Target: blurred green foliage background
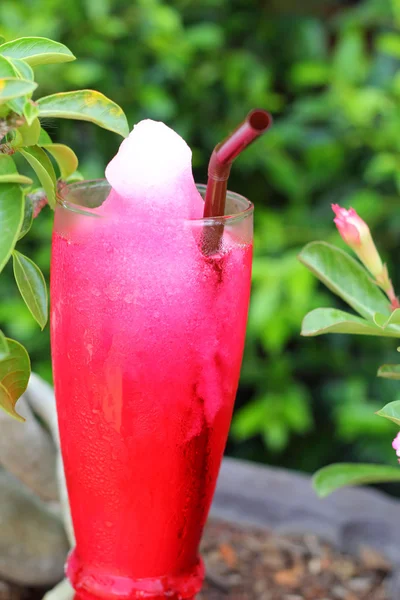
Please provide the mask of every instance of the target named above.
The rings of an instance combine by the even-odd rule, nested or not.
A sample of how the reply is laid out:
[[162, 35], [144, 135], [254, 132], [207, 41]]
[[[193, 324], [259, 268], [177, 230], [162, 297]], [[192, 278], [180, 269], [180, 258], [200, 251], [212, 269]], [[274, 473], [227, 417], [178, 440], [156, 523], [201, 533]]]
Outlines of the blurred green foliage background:
[[[37, 68], [41, 95], [81, 87], [94, 87], [122, 105], [131, 125], [144, 117], [163, 120], [178, 131], [192, 147], [196, 181], [205, 181], [210, 150], [255, 105], [269, 109], [275, 117], [275, 128], [239, 159], [234, 168], [229, 187], [251, 198], [256, 206], [254, 281], [242, 378], [228, 451], [232, 455], [309, 471], [335, 460], [396, 461], [390, 443], [393, 426], [374, 416], [374, 411], [398, 396], [396, 383], [375, 379], [376, 368], [384, 362], [397, 362], [395, 342], [383, 339], [334, 336], [302, 340], [299, 335], [302, 316], [314, 307], [338, 305], [295, 258], [300, 248], [310, 240], [321, 239], [341, 244], [332, 222], [331, 202], [353, 206], [369, 223], [399, 287], [400, 274], [394, 270], [399, 245], [400, 217], [400, 0], [321, 1], [317, 0], [133, 0], [2, 0], [0, 4], [0, 33], [8, 39], [26, 35], [47, 36], [67, 44], [79, 60], [75, 63]], [[33, 359], [33, 369], [51, 380], [48, 330], [41, 334], [19, 298], [9, 270], [0, 292], [0, 327], [26, 345]], [[86, 123], [49, 121], [44, 124], [54, 139], [73, 146], [81, 161], [80, 169], [86, 178], [99, 177], [121, 141], [114, 135]], [[48, 277], [51, 213], [45, 210], [22, 244]], [[88, 256], [88, 267], [96, 257]]]

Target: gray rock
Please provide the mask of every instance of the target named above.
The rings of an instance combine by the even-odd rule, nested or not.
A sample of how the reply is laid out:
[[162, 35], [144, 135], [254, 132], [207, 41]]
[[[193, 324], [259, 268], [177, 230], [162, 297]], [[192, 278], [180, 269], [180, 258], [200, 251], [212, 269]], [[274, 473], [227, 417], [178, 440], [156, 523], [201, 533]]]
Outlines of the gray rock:
[[56, 501], [58, 497], [56, 470], [56, 448], [49, 434], [36, 418], [27, 402], [24, 396], [18, 401], [18, 411], [27, 421], [22, 424], [0, 409], [0, 465], [16, 477], [42, 499]]
[[62, 522], [47, 505], [34, 495], [22, 484], [5, 471], [0, 471], [0, 578], [23, 585], [33, 586], [52, 585], [61, 580], [63, 576], [63, 569], [69, 546]]
[[50, 385], [35, 373], [31, 373], [29, 384], [24, 396], [32, 409], [44, 422], [48, 427], [53, 439], [57, 446], [59, 446], [59, 440], [57, 416], [54, 391], [51, 385]]
[[56, 467], [54, 472], [56, 475], [58, 487], [58, 496], [61, 506], [66, 531], [71, 546], [73, 546], [75, 541], [71, 516], [70, 512], [64, 472], [62, 460], [59, 445], [59, 437], [56, 407], [54, 392], [53, 388], [36, 374], [32, 373], [30, 379], [27, 391], [24, 395], [29, 405], [32, 409], [43, 421], [47, 425], [57, 448]]
[[345, 551], [356, 554], [360, 546], [368, 545], [383, 553], [400, 569], [400, 552], [398, 540], [400, 539], [400, 505], [399, 501], [371, 488], [349, 488], [340, 490], [322, 500], [317, 497], [311, 485], [311, 477], [279, 468], [267, 467], [233, 459], [224, 458], [211, 512], [214, 516], [233, 522], [254, 525], [290, 534], [309, 532], [321, 536]]

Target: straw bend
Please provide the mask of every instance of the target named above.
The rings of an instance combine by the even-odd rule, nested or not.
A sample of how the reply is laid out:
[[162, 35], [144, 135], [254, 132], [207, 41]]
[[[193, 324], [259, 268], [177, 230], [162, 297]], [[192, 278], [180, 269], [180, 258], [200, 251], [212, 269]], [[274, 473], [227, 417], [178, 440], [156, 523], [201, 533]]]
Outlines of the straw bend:
[[211, 156], [208, 168], [208, 180], [205, 200], [204, 217], [215, 217], [224, 216], [227, 185], [232, 163], [238, 155], [269, 128], [272, 122], [272, 117], [268, 112], [262, 109], [254, 109], [249, 113], [244, 121], [223, 141], [216, 146]]

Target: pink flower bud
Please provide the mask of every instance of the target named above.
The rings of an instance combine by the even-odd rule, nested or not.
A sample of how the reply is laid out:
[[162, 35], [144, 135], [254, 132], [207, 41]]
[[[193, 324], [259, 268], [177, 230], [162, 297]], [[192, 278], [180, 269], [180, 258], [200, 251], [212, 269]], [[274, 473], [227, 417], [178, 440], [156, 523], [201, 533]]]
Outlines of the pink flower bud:
[[332, 208], [336, 216], [334, 221], [342, 238], [349, 247], [355, 252], [366, 267], [376, 278], [382, 277], [384, 267], [374, 243], [368, 225], [359, 216], [353, 208], [347, 210], [334, 203]]
[[399, 432], [394, 440], [393, 439], [392, 446], [395, 451], [396, 449], [396, 454], [400, 459], [400, 432]]
[[351, 208], [347, 210], [336, 204], [332, 204], [332, 208], [336, 216], [334, 220], [335, 223], [343, 240], [351, 247], [355, 246], [360, 247], [364, 238], [371, 235], [367, 225], [358, 215], [355, 210]]

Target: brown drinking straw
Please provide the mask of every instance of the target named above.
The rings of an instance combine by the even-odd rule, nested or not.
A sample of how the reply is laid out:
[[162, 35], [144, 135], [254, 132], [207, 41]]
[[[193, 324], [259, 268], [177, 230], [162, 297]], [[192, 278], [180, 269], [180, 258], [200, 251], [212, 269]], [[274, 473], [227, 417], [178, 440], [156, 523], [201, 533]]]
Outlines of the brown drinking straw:
[[[242, 123], [223, 141], [216, 146], [210, 158], [208, 169], [208, 179], [205, 198], [204, 218], [223, 216], [225, 212], [227, 185], [232, 163], [238, 155], [269, 128], [272, 123], [272, 117], [268, 112], [262, 109], [255, 109], [250, 112]], [[207, 228], [208, 232], [203, 240], [203, 252], [207, 255], [215, 253], [218, 249], [223, 231], [223, 224], [221, 223], [212, 228]]]

